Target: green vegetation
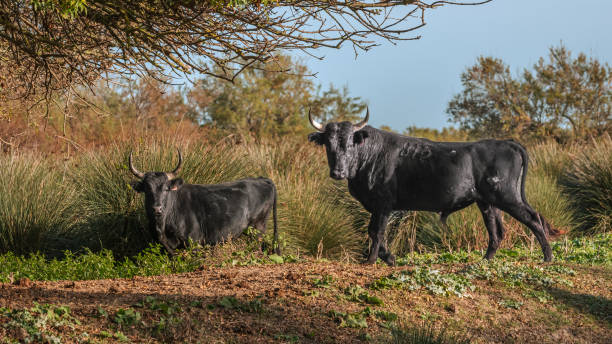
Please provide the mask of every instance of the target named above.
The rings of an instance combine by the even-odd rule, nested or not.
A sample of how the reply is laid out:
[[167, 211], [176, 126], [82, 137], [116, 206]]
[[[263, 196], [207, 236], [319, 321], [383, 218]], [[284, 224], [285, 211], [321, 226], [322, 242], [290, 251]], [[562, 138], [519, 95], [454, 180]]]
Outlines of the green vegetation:
[[75, 223], [74, 207], [76, 194], [74, 189], [68, 186], [68, 179], [65, 175], [64, 167], [33, 154], [18, 154], [0, 157], [0, 169], [3, 181], [0, 185], [0, 253], [12, 252], [16, 254], [24, 254], [41, 250], [46, 250], [54, 244], [49, 241], [56, 241], [73, 227]]
[[[71, 311], [69, 307], [65, 306], [42, 305], [35, 303], [33, 307], [26, 309], [11, 309], [0, 306], [0, 334], [4, 333], [8, 338], [15, 337], [20, 338], [22, 343], [31, 343], [35, 342], [46, 343], [61, 343], [63, 338], [73, 330], [76, 325], [80, 324], [78, 320], [71, 315]], [[4, 337], [0, 341], [5, 344]]]
[[598, 137], [612, 129], [610, 114], [612, 99], [611, 83], [612, 69], [608, 64], [580, 53], [575, 59], [564, 46], [550, 48], [548, 62], [541, 58], [533, 67], [533, 71], [526, 69], [516, 78], [510, 72], [510, 68], [500, 59], [489, 57], [479, 57], [476, 64], [465, 71], [460, 77], [464, 88], [461, 93], [454, 96], [447, 109], [451, 121], [459, 124], [462, 129], [468, 131], [471, 137], [513, 137], [525, 140], [531, 139], [544, 140], [553, 138], [558, 141], [583, 140], [592, 136]]
[[584, 231], [601, 232], [610, 231], [612, 224], [612, 137], [604, 136], [593, 142], [589, 148], [582, 151], [576, 157], [574, 162], [563, 176], [561, 181], [566, 193], [572, 194], [572, 207], [577, 210], [578, 221], [582, 222]]

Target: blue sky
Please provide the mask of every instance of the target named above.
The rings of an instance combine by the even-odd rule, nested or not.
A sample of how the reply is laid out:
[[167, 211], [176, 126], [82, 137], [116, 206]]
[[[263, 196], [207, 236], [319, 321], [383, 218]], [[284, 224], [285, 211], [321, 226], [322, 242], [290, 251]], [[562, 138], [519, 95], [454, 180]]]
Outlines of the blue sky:
[[510, 66], [512, 72], [517, 73], [527, 67], [531, 67], [541, 56], [547, 56], [549, 47], [563, 44], [576, 55], [581, 51], [604, 62], [612, 63], [612, 0], [495, 0], [490, 3], [478, 6], [445, 6], [429, 11], [426, 15], [427, 25], [416, 33], [422, 36], [421, 40], [400, 42], [396, 45], [387, 42], [367, 52], [361, 52], [356, 59], [352, 47], [347, 45], [338, 50], [329, 49], [316, 51], [326, 57], [322, 62], [304, 55], [303, 60], [316, 75], [315, 81], [326, 88], [331, 83], [338, 87], [348, 85], [351, 96], [359, 96], [369, 102], [372, 126], [388, 125], [399, 132], [412, 125], [423, 127], [440, 128], [451, 125], [447, 120], [446, 107], [453, 95], [461, 91], [460, 74], [481, 55], [499, 57]]

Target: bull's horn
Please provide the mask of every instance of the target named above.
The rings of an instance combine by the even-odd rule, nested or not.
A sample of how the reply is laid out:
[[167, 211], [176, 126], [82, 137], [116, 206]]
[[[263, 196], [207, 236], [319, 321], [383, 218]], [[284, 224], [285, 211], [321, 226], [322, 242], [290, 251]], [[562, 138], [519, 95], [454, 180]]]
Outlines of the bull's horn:
[[143, 173], [139, 171], [133, 166], [132, 159], [132, 152], [130, 152], [129, 157], [129, 167], [131, 172], [136, 176], [141, 179], [144, 177], [144, 173]]
[[366, 113], [366, 117], [360, 122], [359, 123], [354, 125], [354, 130], [356, 131], [360, 130], [366, 126], [368, 122], [369, 118], [369, 108], [367, 107]]
[[324, 132], [324, 128], [322, 124], [318, 123], [317, 121], [312, 118], [311, 114], [311, 110], [309, 107], [309, 112], [308, 114], [309, 120], [312, 126], [320, 132]]
[[166, 174], [168, 175], [168, 179], [171, 179], [176, 178], [177, 174], [181, 168], [182, 164], [182, 157], [180, 149], [177, 148], [178, 154], [179, 159], [177, 167], [171, 172]]

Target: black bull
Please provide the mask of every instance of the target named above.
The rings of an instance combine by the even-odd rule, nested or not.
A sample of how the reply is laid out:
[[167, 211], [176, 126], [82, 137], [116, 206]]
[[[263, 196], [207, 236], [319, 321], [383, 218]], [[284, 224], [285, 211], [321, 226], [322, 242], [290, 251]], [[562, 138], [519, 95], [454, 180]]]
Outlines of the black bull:
[[173, 172], [150, 172], [142, 173], [133, 167], [131, 153], [129, 157], [129, 168], [140, 180], [133, 182], [132, 187], [135, 191], [145, 194], [145, 208], [149, 223], [150, 234], [161, 243], [171, 255], [176, 248], [183, 247], [190, 240], [203, 244], [216, 244], [238, 236], [250, 225], [265, 234], [268, 215], [273, 209], [274, 235], [274, 245], [276, 253], [280, 254], [278, 243], [277, 214], [277, 191], [273, 182], [266, 178], [248, 178], [222, 184], [210, 185], [185, 184], [181, 178], [176, 177], [181, 166], [182, 158], [179, 150], [179, 164]]
[[446, 218], [450, 214], [476, 202], [481, 212], [489, 235], [488, 248], [484, 258], [489, 259], [493, 257], [504, 235], [500, 210], [505, 211], [531, 229], [541, 246], [545, 262], [552, 260], [552, 252], [546, 236], [560, 234], [547, 221], [528, 204], [524, 192], [528, 161], [528, 156], [524, 147], [518, 143], [510, 140], [486, 140], [475, 142], [433, 142], [429, 140], [404, 136], [376, 129], [366, 125], [369, 118], [369, 110], [365, 119], [357, 125], [347, 122], [332, 122], [322, 126], [309, 116], [311, 123], [319, 132], [309, 134], [309, 140], [325, 146], [330, 170], [330, 176], [335, 179], [348, 179], [348, 187], [351, 195], [359, 201], [371, 215], [368, 231], [372, 243], [367, 263], [374, 264], [378, 256], [392, 266], [396, 261], [384, 242], [384, 233], [389, 215], [395, 210], [422, 210], [440, 213], [442, 222], [446, 227]]

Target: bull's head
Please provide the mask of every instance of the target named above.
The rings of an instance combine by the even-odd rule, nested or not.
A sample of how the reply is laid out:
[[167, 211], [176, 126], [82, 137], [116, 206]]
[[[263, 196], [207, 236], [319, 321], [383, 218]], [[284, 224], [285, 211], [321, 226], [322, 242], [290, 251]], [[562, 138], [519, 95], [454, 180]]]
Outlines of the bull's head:
[[366, 116], [362, 121], [356, 124], [347, 121], [341, 122], [332, 122], [328, 123], [324, 126], [313, 119], [309, 109], [309, 118], [311, 125], [318, 131], [308, 135], [309, 141], [314, 142], [319, 145], [325, 145], [331, 177], [337, 180], [354, 177], [356, 173], [358, 162], [358, 147], [363, 144], [368, 136], [368, 132], [364, 129], [369, 119], [369, 109], [367, 109]]
[[140, 179], [131, 183], [132, 188], [137, 192], [145, 194], [145, 208], [147, 213], [150, 217], [161, 218], [165, 212], [166, 207], [169, 194], [178, 190], [183, 184], [183, 180], [177, 176], [182, 164], [182, 156], [180, 150], [178, 150], [179, 161], [177, 167], [171, 172], [148, 172], [144, 173], [139, 171], [133, 166], [131, 151], [128, 159], [130, 171]]

